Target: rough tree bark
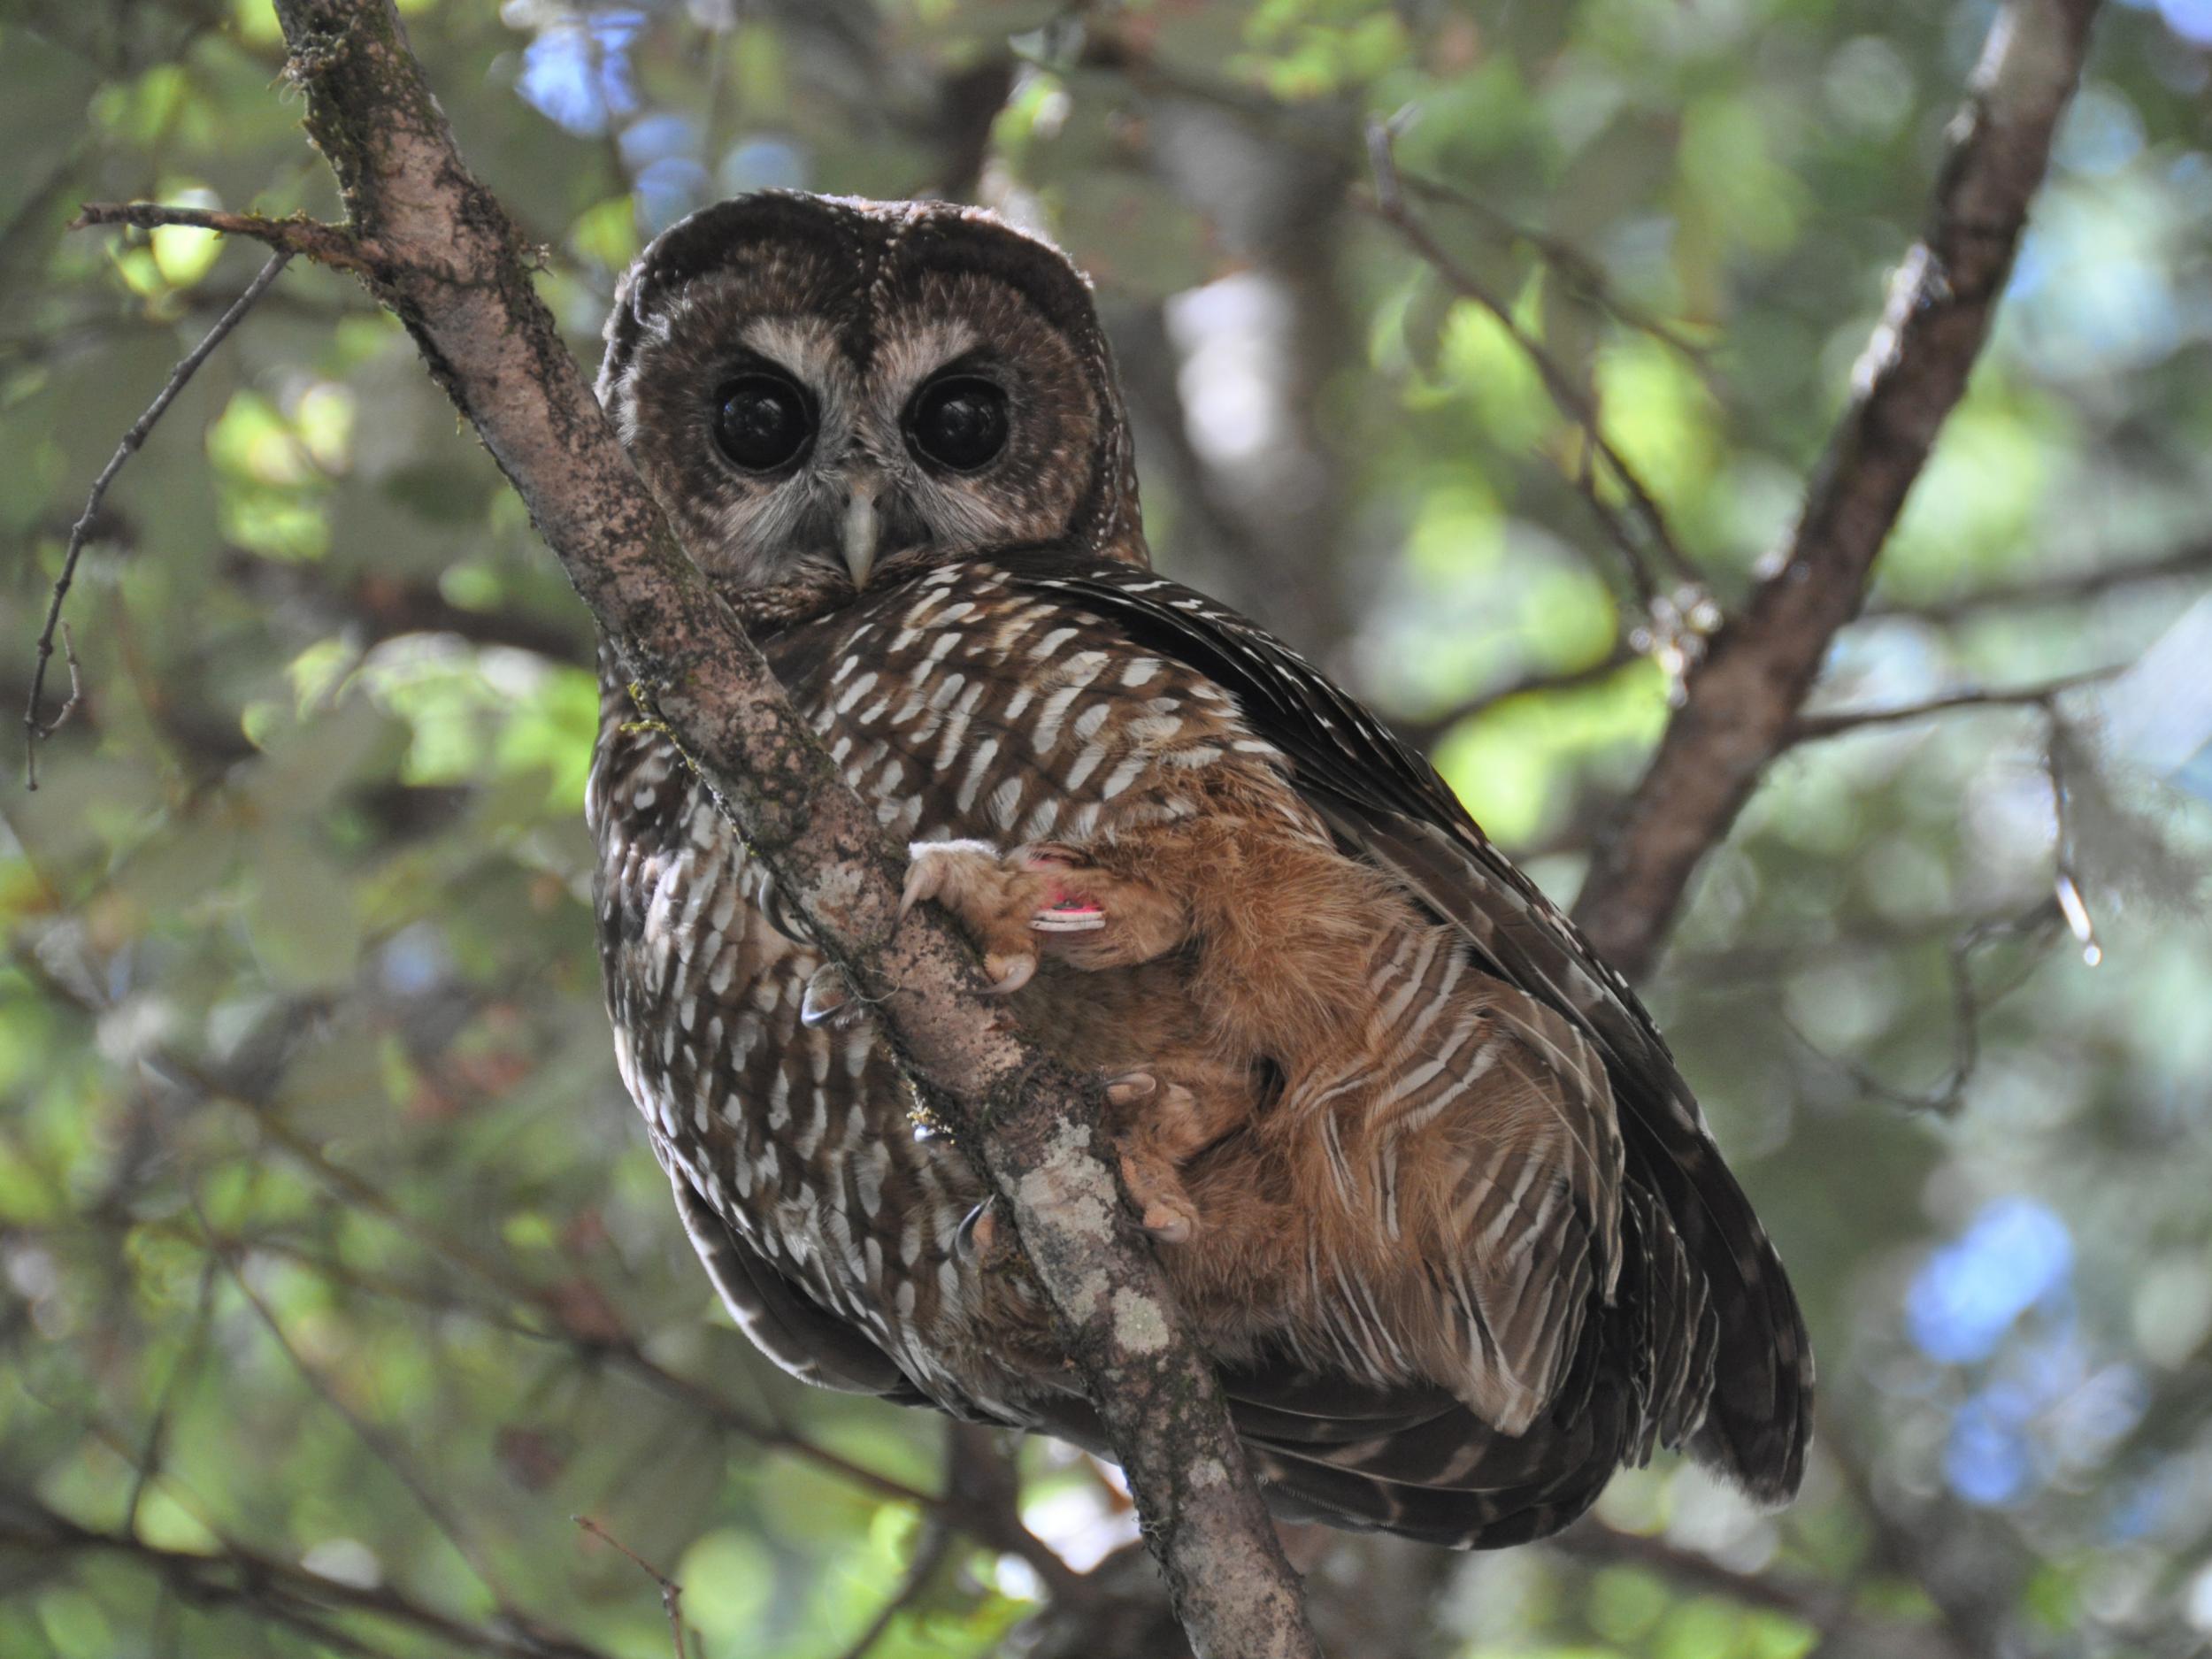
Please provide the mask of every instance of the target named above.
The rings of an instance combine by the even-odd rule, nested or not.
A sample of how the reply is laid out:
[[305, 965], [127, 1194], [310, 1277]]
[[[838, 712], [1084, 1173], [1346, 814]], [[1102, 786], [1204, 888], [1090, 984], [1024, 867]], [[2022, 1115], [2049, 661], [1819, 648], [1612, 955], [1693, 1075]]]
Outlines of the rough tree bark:
[[1148, 1244], [1125, 1222], [1116, 1178], [1099, 1153], [1099, 1087], [1048, 1061], [985, 1000], [972, 951], [926, 912], [899, 925], [899, 864], [870, 810], [838, 781], [820, 745], [790, 708], [762, 657], [680, 547], [635, 474], [534, 288], [521, 240], [494, 196], [468, 173], [388, 0], [276, 0], [295, 81], [306, 91], [308, 130], [336, 172], [351, 221], [334, 248], [331, 227], [257, 220], [231, 227], [355, 270], [409, 329], [434, 377], [475, 427], [630, 672], [646, 713], [664, 723], [831, 954], [873, 999], [903, 1056], [943, 1097], [956, 1134], [1001, 1192], [1123, 1463], [1193, 1647], [1210, 1659], [1296, 1659], [1318, 1654], [1298, 1592], [1230, 1425], [1213, 1371], [1176, 1310]]
[[1769, 764], [1785, 749], [1832, 639], [1860, 610], [1876, 559], [1949, 413], [1962, 395], [2013, 264], [2032, 200], [2047, 168], [2054, 131], [2077, 86], [2098, 0], [2014, 0], [1994, 21], [1964, 107], [1954, 122], [1925, 234], [1894, 273], [1884, 316], [1855, 369], [1853, 397], [1830, 443], [1790, 543], [1743, 613], [1721, 628], [1687, 680], [1685, 701], [1618, 824], [1600, 847], [1574, 912], [1602, 955], [1632, 979], [1650, 966], [1700, 860], [1724, 837]]

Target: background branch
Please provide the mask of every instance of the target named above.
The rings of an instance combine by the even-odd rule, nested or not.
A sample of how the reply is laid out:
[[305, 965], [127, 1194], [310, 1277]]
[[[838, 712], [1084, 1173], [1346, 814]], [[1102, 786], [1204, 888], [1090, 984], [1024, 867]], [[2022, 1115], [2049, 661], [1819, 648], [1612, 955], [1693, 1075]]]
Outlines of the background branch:
[[226, 311], [202, 340], [177, 365], [150, 406], [129, 428], [91, 488], [83, 511], [71, 529], [59, 572], [53, 583], [44, 624], [38, 637], [24, 723], [27, 734], [25, 787], [37, 788], [37, 749], [79, 706], [82, 695], [73, 643], [65, 636], [65, 653], [71, 677], [71, 695], [50, 721], [42, 717], [44, 683], [64, 609], [83, 548], [90, 537], [106, 494], [127, 461], [140, 448], [194, 374], [273, 285], [292, 257], [290, 251], [279, 251]]
[[1601, 844], [1573, 912], [1601, 954], [1632, 979], [1648, 969], [1700, 859], [1724, 837], [1768, 765], [1785, 747], [1832, 637], [1859, 610], [1877, 557], [1947, 418], [1962, 396], [2011, 266], [2059, 120], [2077, 85], [2098, 0], [2016, 0], [1996, 19], [1938, 180], [1928, 231], [1893, 273], [1886, 311], [1855, 373], [1855, 396], [1832, 440], [1788, 549], [1741, 615], [1728, 621], [1687, 679], [1686, 695], [1619, 826]]

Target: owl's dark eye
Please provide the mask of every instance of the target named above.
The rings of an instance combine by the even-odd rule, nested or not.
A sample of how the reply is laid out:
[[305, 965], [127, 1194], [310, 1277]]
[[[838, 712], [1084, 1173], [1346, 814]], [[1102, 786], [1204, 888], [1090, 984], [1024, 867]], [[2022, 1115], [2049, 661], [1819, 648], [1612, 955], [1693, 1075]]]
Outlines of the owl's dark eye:
[[989, 381], [975, 377], [952, 377], [925, 387], [910, 408], [906, 427], [910, 440], [922, 457], [951, 470], [964, 472], [978, 469], [997, 456], [1004, 447], [1008, 433], [1007, 399], [1003, 391]]
[[722, 385], [716, 393], [713, 433], [717, 444], [732, 462], [746, 470], [764, 472], [781, 467], [799, 455], [813, 434], [814, 420], [809, 401], [799, 387], [784, 377], [752, 373]]

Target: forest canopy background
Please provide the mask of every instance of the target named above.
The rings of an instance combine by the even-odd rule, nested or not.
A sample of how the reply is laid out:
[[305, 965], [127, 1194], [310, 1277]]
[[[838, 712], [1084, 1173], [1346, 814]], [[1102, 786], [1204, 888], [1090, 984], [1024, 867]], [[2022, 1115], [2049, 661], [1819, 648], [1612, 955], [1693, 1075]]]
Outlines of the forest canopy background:
[[[682, 1612], [712, 1654], [983, 1653], [1129, 1534], [1127, 1513], [1094, 1467], [1041, 1442], [1021, 1449], [1019, 1492], [987, 1473], [1010, 1452], [942, 1424], [789, 1386], [712, 1310], [610, 1062], [592, 949], [580, 790], [596, 712], [587, 623], [494, 469], [349, 278], [296, 267], [192, 383], [105, 503], [71, 610], [85, 699], [42, 756], [42, 788], [0, 801], [0, 1647], [10, 1653], [666, 1651], [660, 1596], [576, 1511], [684, 1582]], [[1017, 3], [492, 8], [455, 1], [402, 8], [471, 162], [546, 250], [541, 288], [588, 359], [615, 275], [649, 232], [703, 200], [762, 185], [980, 198], [1055, 234], [1095, 275], [1139, 419], [1148, 521], [1162, 565], [1267, 619], [1425, 742], [1480, 819], [1563, 900], [1665, 722], [1678, 660], [1786, 534], [1904, 248], [1993, 8], [1732, 3], [1493, 6], [1179, 4], [1073, 15]], [[2202, 919], [2212, 332], [2211, 13], [2172, 0], [2108, 11], [1990, 347], [1791, 750], [1701, 879], [1650, 996], [1800, 1284], [1823, 1361], [1822, 1446], [1801, 1503], [1767, 1517], [1672, 1462], [1624, 1478], [1564, 1544], [1472, 1561], [1348, 1542], [1318, 1573], [1321, 1617], [1379, 1619], [1361, 1652], [2193, 1652], [2212, 1628], [2212, 950]], [[239, 5], [18, 6], [1, 27], [0, 513], [11, 547], [0, 687], [21, 703], [47, 588], [91, 476], [262, 255], [193, 231], [64, 234], [84, 198], [330, 213], [329, 176], [300, 135], [273, 19]], [[1424, 224], [1505, 315], [1462, 296], [1373, 214], [1362, 125], [1389, 117]], [[1532, 342], [1650, 490], [1687, 572], [1639, 524], [1523, 342]]]

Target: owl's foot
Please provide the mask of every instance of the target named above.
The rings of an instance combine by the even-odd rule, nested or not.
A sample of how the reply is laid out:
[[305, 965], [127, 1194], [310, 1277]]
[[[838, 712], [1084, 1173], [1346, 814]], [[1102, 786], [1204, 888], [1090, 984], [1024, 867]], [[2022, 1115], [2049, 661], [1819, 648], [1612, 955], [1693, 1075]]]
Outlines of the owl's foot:
[[864, 1006], [855, 995], [842, 970], [833, 963], [826, 963], [810, 976], [805, 985], [801, 1007], [801, 1021], [808, 1026], [828, 1025], [834, 1029], [847, 1028], [861, 1018]]
[[1074, 850], [1049, 844], [1019, 848], [1002, 855], [987, 842], [956, 841], [913, 843], [901, 914], [923, 899], [933, 899], [956, 916], [983, 951], [992, 995], [1006, 995], [1028, 984], [1045, 949], [1082, 969], [1093, 970], [1144, 962], [1179, 944], [1187, 926], [1179, 908], [1154, 888], [1085, 863]]
[[990, 1273], [1007, 1268], [1018, 1256], [1012, 1240], [1012, 1230], [1001, 1225], [999, 1212], [1000, 1202], [995, 1196], [986, 1198], [968, 1213], [955, 1234], [954, 1249], [957, 1256], [974, 1262], [981, 1272]]
[[1162, 1081], [1151, 1072], [1136, 1071], [1108, 1080], [1106, 1098], [1121, 1126], [1112, 1134], [1123, 1184], [1146, 1232], [1163, 1243], [1187, 1243], [1198, 1230], [1198, 1213], [1179, 1176], [1173, 1148], [1182, 1137], [1176, 1131], [1200, 1116], [1195, 1095], [1180, 1084]]

